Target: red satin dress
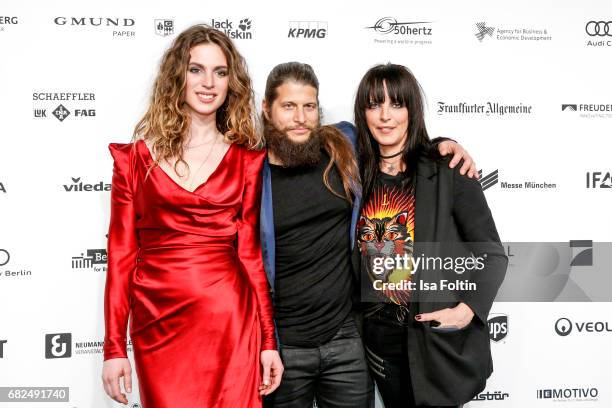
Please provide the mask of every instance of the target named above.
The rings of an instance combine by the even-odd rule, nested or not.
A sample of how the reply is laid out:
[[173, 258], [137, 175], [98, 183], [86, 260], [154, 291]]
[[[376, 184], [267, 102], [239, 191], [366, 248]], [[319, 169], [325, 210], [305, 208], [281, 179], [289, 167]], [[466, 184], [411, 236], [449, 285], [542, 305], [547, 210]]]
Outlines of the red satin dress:
[[110, 144], [109, 148], [114, 159], [111, 199], [111, 215], [108, 239], [108, 266], [105, 293], [105, 325], [104, 360], [126, 356], [126, 331], [130, 313], [130, 330], [142, 404], [144, 408], [208, 407], [239, 408], [262, 406], [258, 388], [261, 383], [260, 350], [276, 349], [271, 300], [262, 261], [258, 225], [261, 189], [261, 172], [265, 153], [232, 144], [219, 165], [206, 182], [192, 192], [181, 187], [156, 165], [145, 180], [147, 169], [154, 162], [143, 140], [131, 144]]

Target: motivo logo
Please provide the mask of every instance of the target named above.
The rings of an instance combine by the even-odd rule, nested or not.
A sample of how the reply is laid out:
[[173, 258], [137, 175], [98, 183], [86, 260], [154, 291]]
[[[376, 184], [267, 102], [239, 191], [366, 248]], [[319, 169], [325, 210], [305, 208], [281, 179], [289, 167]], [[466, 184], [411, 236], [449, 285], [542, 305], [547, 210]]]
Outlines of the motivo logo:
[[597, 401], [599, 392], [597, 388], [570, 387], [566, 388], [557, 388], [537, 389], [537, 399], [548, 399], [564, 401], [574, 401], [578, 402], [593, 401]]
[[45, 359], [66, 358], [71, 357], [72, 353], [72, 333], [58, 333], [54, 334], [45, 334]]

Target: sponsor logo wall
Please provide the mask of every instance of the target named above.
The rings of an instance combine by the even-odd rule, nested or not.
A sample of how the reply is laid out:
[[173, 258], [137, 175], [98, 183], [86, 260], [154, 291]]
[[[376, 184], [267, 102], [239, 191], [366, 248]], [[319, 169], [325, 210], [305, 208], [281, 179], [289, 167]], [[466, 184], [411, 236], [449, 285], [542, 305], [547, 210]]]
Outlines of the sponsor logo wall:
[[[459, 141], [475, 159], [481, 177], [479, 182], [515, 269], [527, 262], [513, 253], [519, 242], [565, 242], [570, 250], [571, 271], [562, 276], [552, 272], [555, 265], [541, 263], [540, 251], [527, 261], [533, 272], [524, 276], [525, 293], [532, 282], [545, 282], [552, 294], [543, 302], [496, 302], [487, 320], [494, 370], [485, 388], [465, 407], [612, 407], [611, 376], [612, 302], [553, 301], [566, 285], [575, 295], [587, 290], [580, 283], [599, 266], [607, 254], [597, 252], [598, 243], [612, 241], [612, 108], [610, 70], [612, 63], [612, 2], [601, 0], [579, 3], [564, 0], [551, 4], [527, 3], [492, 4], [485, 8], [477, 1], [426, 3], [337, 3], [315, 0], [306, 7], [250, 3], [245, 0], [206, 4], [189, 0], [176, 4], [125, 7], [122, 3], [73, 7], [47, 7], [39, 0], [37, 5], [14, 4], [0, 8], [0, 110], [3, 119], [0, 146], [0, 407], [26, 407], [28, 399], [8, 400], [9, 386], [21, 390], [47, 389], [47, 400], [65, 408], [116, 407], [105, 395], [101, 383], [103, 337], [103, 295], [108, 259], [106, 242], [113, 163], [107, 147], [110, 142], [129, 143], [135, 124], [145, 110], [161, 55], [180, 32], [194, 23], [208, 23], [232, 38], [247, 61], [259, 107], [268, 72], [274, 65], [291, 60], [310, 63], [318, 74], [324, 123], [352, 120], [354, 97], [358, 82], [367, 69], [377, 63], [394, 62], [410, 67], [426, 93], [426, 118], [430, 137], [445, 136]], [[128, 407], [141, 408], [136, 382]]]

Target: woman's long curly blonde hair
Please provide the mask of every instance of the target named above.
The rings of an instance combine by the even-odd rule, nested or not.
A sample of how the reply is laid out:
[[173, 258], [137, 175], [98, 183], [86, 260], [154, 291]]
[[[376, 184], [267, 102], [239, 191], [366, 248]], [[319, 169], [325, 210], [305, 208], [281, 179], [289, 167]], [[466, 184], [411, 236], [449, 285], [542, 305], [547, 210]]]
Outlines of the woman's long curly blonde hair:
[[262, 144], [261, 134], [256, 131], [255, 119], [254, 96], [250, 79], [245, 61], [229, 38], [223, 33], [207, 25], [193, 25], [181, 33], [175, 40], [163, 56], [157, 77], [154, 84], [148, 110], [136, 125], [132, 140], [144, 139], [150, 142], [157, 165], [160, 161], [176, 158], [175, 167], [180, 162], [187, 165], [183, 158], [183, 143], [190, 125], [190, 116], [184, 105], [184, 95], [186, 83], [186, 76], [190, 59], [190, 50], [195, 46], [202, 44], [215, 44], [221, 48], [227, 60], [229, 77], [229, 87], [226, 99], [216, 113], [216, 122], [218, 130], [223, 134], [227, 142], [241, 144], [251, 149], [261, 148]]

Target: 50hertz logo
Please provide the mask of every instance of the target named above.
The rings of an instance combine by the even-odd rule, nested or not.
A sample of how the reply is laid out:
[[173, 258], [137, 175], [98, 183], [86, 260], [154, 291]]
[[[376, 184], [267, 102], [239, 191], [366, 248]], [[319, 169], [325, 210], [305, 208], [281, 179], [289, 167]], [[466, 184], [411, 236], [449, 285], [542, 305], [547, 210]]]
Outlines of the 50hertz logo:
[[590, 21], [586, 24], [585, 29], [586, 33], [590, 36], [598, 36], [602, 37], [607, 36], [612, 36], [611, 29], [612, 31], [612, 21]]

